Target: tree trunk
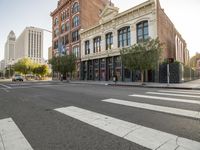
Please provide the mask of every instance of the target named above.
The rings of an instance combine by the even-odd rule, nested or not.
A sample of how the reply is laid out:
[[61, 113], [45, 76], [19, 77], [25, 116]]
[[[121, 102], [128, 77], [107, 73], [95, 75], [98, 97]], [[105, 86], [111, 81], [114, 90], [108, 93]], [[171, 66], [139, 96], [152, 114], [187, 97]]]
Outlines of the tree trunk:
[[144, 70], [141, 70], [141, 83], [143, 86], [144, 82]]

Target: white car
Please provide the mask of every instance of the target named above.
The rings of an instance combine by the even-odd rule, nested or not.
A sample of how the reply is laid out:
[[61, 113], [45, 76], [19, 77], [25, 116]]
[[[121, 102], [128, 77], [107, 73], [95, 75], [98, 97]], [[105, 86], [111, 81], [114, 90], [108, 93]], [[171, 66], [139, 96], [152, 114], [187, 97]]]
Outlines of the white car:
[[12, 81], [24, 81], [24, 78], [20, 75], [14, 75], [12, 79]]

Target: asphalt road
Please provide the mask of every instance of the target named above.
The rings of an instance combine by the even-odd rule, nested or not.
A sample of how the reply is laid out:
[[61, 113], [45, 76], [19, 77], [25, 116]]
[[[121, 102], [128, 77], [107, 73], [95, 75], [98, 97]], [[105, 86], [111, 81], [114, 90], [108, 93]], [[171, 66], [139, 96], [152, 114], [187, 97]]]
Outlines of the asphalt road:
[[[34, 150], [144, 150], [151, 149], [155, 144], [156, 138], [161, 139], [162, 136], [166, 137], [165, 133], [186, 139], [192, 141], [196, 141], [196, 149], [192, 148], [189, 144], [180, 148], [191, 150], [200, 150], [200, 118], [200, 91], [172, 90], [143, 88], [116, 87], [101, 85], [72, 84], [57, 82], [35, 82], [13, 83], [5, 82], [0, 84], [0, 149], [1, 150], [1, 143], [3, 143], [2, 149], [6, 149], [6, 144], [9, 145], [9, 140], [5, 144], [3, 133], [4, 128], [8, 128], [7, 126], [3, 127], [1, 120], [11, 118], [23, 135], [27, 141]], [[133, 130], [124, 135], [120, 136], [123, 132], [121, 127], [124, 123], [123, 129], [128, 130], [127, 123], [139, 127], [140, 131], [134, 139], [128, 136], [132, 134]], [[103, 125], [104, 120], [108, 120], [109, 124]], [[197, 114], [192, 116], [188, 113], [197, 112]], [[163, 145], [168, 142], [161, 143], [157, 150]], [[24, 150], [18, 149], [13, 146], [12, 150]], [[97, 123], [93, 123], [91, 119], [97, 120]], [[59, 108], [63, 108], [61, 112], [57, 111]], [[181, 109], [182, 110], [178, 115], [177, 113]], [[16, 142], [12, 138], [12, 143]], [[9, 134], [7, 136], [13, 136]], [[160, 107], [155, 107], [155, 105]]]

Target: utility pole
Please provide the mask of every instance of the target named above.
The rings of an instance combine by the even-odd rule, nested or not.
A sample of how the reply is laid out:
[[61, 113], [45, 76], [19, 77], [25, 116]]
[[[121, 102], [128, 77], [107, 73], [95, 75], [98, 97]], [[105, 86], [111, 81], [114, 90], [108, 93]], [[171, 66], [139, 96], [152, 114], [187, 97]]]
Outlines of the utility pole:
[[167, 86], [171, 85], [170, 84], [170, 74], [169, 67], [169, 63], [168, 61], [167, 68]]

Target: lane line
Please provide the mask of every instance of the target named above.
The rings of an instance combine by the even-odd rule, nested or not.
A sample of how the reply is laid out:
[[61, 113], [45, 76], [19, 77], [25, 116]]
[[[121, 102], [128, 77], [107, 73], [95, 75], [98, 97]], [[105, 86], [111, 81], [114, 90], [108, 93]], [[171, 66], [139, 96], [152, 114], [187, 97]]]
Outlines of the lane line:
[[4, 84], [0, 84], [1, 86], [7, 88], [7, 89], [11, 89], [11, 87]]
[[198, 119], [200, 119], [200, 115], [198, 111], [195, 111], [180, 109], [170, 107], [166, 107], [162, 106], [154, 105], [144, 103], [140, 103], [128, 101], [115, 99], [105, 99], [107, 100], [103, 100], [101, 101], [106, 102], [122, 105], [127, 106], [149, 110], [160, 112], [167, 113], [169, 114], [182, 116], [187, 117]]
[[172, 98], [166, 97], [152, 96], [148, 95], [144, 95], [132, 94], [134, 95], [130, 95], [128, 96], [142, 98], [148, 99], [152, 99], [161, 101], [163, 101], [161, 100], [166, 101], [181, 102], [185, 103], [196, 104], [200, 104], [200, 101], [196, 100], [182, 99]]
[[31, 146], [24, 136], [20, 130], [11, 118], [6, 118], [8, 119], [4, 119], [0, 120], [0, 134], [1, 138], [0, 143], [0, 149], [2, 148], [4, 150], [33, 150]]
[[189, 94], [200, 95], [200, 91], [199, 93], [197, 92], [192, 92], [186, 91], [188, 92], [184, 91], [171, 91], [159, 90], [159, 92], [172, 93], [185, 94]]
[[145, 92], [148, 94], [158, 95], [171, 96], [185, 97], [198, 98], [200, 98], [200, 96], [192, 95], [187, 95], [183, 94], [185, 95], [182, 94], [178, 94], [166, 93], [152, 92]]
[[178, 148], [177, 150], [181, 149], [188, 150], [200, 150], [200, 142], [199, 142], [184, 138], [171, 134], [157, 130], [143, 126], [125, 121], [108, 116], [98, 113], [79, 108], [78, 107], [70, 106], [71, 107], [66, 107], [55, 109], [57, 111], [68, 116], [88, 124], [95, 127], [112, 134], [127, 140], [135, 143], [144, 147], [154, 150], [174, 150]]
[[41, 86], [43, 85], [39, 85], [37, 86], [26, 86], [28, 87], [24, 86], [25, 87], [21, 86], [17, 87], [12, 87], [12, 89], [23, 89], [34, 88], [38, 88], [49, 87], [62, 86], [67, 86], [65, 85], [45, 85]]

